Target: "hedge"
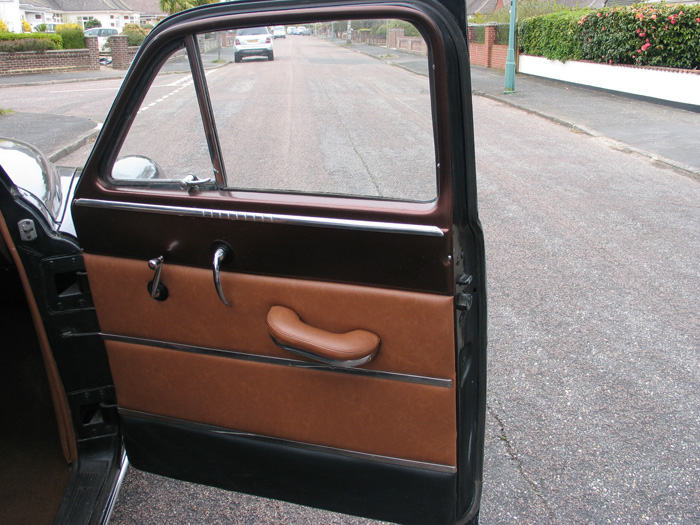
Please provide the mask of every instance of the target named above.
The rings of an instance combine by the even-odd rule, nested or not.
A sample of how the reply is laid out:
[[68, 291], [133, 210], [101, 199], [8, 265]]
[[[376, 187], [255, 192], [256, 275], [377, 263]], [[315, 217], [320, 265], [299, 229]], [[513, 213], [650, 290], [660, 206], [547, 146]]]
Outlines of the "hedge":
[[61, 36], [57, 34], [47, 33], [22, 33], [0, 32], [0, 41], [14, 41], [26, 39], [44, 40], [48, 40], [53, 43], [55, 49], [63, 49], [63, 41]]
[[25, 39], [5, 40], [0, 40], [0, 52], [20, 52], [29, 51], [44, 52], [44, 51], [57, 49], [56, 45], [52, 40], [46, 39], [31, 39], [23, 38]]
[[562, 11], [523, 20], [518, 26], [518, 40], [521, 51], [527, 54], [545, 57], [556, 60], [575, 60], [583, 58], [583, 51], [581, 43], [581, 29], [578, 22], [589, 10], [580, 11]]
[[519, 46], [521, 52], [563, 61], [581, 59], [614, 64], [629, 64], [658, 66], [687, 69], [700, 69], [700, 5], [637, 4], [632, 6], [623, 6], [586, 11], [560, 12], [523, 20], [518, 26]]
[[63, 47], [66, 49], [82, 49], [86, 48], [85, 37], [83, 28], [77, 24], [63, 24], [56, 26], [56, 33], [62, 36], [63, 42]]

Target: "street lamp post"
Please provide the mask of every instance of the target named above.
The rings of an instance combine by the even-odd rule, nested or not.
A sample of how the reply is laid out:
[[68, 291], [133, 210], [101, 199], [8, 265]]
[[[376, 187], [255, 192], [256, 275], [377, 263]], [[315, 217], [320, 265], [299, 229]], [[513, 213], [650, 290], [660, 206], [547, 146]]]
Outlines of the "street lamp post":
[[505, 84], [504, 93], [511, 93], [515, 91], [515, 48], [514, 50], [515, 40], [516, 14], [516, 0], [511, 0], [509, 35], [509, 40], [505, 70]]

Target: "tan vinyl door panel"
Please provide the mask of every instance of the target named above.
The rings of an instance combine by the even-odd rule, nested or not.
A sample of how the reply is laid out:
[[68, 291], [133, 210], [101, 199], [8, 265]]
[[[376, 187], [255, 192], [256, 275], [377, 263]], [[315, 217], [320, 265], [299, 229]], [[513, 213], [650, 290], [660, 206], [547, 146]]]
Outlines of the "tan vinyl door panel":
[[[282, 439], [451, 466], [456, 466], [456, 411], [453, 306], [453, 297], [340, 284], [229, 273], [222, 273], [221, 281], [231, 306], [222, 305], [215, 291], [211, 270], [164, 264], [161, 279], [170, 292], [167, 301], [155, 301], [147, 293], [147, 283], [154, 277], [146, 262], [86, 254], [85, 261], [102, 332], [108, 336], [107, 348], [120, 406], [128, 409]], [[267, 314], [276, 304], [292, 309], [308, 324], [337, 334], [361, 328], [378, 335], [382, 342], [375, 360], [359, 368], [439, 380], [441, 385], [427, 384], [237, 359], [239, 353], [306, 361], [276, 346], [268, 333]], [[225, 351], [211, 356], [195, 349]]]

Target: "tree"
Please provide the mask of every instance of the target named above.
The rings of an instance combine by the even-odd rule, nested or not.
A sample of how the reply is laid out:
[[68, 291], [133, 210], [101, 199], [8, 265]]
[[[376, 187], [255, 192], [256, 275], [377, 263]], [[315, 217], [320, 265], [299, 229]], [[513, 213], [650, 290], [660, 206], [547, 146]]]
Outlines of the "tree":
[[161, 9], [171, 15], [184, 10], [201, 5], [205, 5], [207, 4], [214, 3], [219, 0], [159, 0], [159, 4]]

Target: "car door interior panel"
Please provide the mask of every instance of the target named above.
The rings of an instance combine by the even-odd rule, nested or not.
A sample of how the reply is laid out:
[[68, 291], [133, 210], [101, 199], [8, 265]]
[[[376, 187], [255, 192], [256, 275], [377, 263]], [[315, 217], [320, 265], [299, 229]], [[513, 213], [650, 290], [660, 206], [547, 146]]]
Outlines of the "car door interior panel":
[[[8, 253], [27, 271], [26, 295], [36, 297], [35, 322], [46, 330], [42, 348], [56, 398], [59, 424], [71, 423], [62, 436], [67, 457], [76, 464], [74, 479], [87, 479], [92, 469], [101, 490], [89, 493], [101, 512], [82, 521], [70, 515], [72, 502], [82, 489], [78, 481], [69, 488], [59, 515], [70, 523], [106, 523], [125, 464], [161, 475], [356, 515], [405, 523], [478, 523], [483, 460], [486, 369], [486, 295], [483, 233], [478, 219], [465, 3], [454, 0], [247, 0], [201, 6], [169, 17], [145, 37], [82, 171], [76, 171], [65, 208], [75, 231], [55, 232], [37, 211], [39, 241], [20, 239], [28, 195], [3, 179], [2, 212], [7, 221], [0, 224]], [[390, 63], [407, 38], [416, 49], [407, 68]], [[353, 43], [371, 35], [382, 54], [366, 52]], [[281, 26], [289, 38], [274, 40], [269, 28]]]
[[101, 329], [105, 334], [286, 358], [296, 357], [274, 343], [269, 333], [267, 317], [274, 305], [293, 309], [306, 323], [335, 334], [361, 329], [377, 335], [381, 341], [376, 357], [360, 368], [454, 381], [454, 345], [453, 296], [448, 296], [344, 284], [227, 272], [221, 274], [222, 285], [231, 302], [231, 306], [224, 305], [216, 293], [210, 270], [166, 263], [162, 266], [161, 281], [170, 290], [166, 301], [155, 301], [146, 289], [154, 274], [145, 260], [123, 259], [86, 253], [84, 257]]

